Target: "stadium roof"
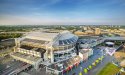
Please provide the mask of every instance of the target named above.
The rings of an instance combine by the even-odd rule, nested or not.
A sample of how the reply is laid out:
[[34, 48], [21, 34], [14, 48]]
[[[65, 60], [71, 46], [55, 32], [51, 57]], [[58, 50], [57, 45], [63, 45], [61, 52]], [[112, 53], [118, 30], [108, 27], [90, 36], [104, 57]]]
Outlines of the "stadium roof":
[[32, 33], [27, 35], [26, 38], [34, 39], [39, 40], [51, 41], [52, 40], [59, 34], [57, 33], [48, 33], [38, 32], [34, 32]]
[[59, 40], [63, 40], [69, 38], [71, 38], [75, 35], [73, 34], [72, 34], [68, 31], [63, 31], [61, 32], [55, 33], [41, 32], [35, 32], [31, 33], [26, 36], [25, 37], [25, 38], [32, 39], [39, 40], [52, 41], [55, 37], [59, 36]]
[[55, 33], [41, 32], [35, 32], [31, 33], [24, 37], [26, 38], [23, 39], [24, 43], [26, 41], [31, 43], [31, 42], [35, 43], [39, 44], [37, 43], [44, 44], [48, 44], [48, 46], [54, 45], [52, 46], [64, 45], [73, 43], [77, 41], [78, 37], [68, 31], [63, 31], [61, 32]]

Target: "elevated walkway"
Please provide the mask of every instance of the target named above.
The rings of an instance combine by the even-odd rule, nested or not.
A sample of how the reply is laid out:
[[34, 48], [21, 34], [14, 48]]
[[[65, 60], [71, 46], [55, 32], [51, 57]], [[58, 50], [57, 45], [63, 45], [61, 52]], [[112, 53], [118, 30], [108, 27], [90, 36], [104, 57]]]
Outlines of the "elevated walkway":
[[107, 37], [103, 39], [108, 40], [116, 40], [121, 41], [125, 41], [125, 37]]
[[27, 63], [33, 65], [35, 69], [38, 69], [40, 64], [43, 60], [42, 58], [28, 55], [29, 54], [22, 54], [17, 52], [10, 55], [14, 58], [14, 59], [22, 61]]

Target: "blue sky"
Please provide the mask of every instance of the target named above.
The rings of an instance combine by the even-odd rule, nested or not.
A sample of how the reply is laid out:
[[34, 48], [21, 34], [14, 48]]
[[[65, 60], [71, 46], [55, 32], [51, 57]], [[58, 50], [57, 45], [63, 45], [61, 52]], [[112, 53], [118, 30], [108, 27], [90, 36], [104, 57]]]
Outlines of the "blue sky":
[[0, 0], [0, 24], [4, 24], [8, 25], [15, 24], [13, 25], [24, 24], [102, 24], [100, 25], [109, 24], [114, 24], [125, 25], [125, 0]]

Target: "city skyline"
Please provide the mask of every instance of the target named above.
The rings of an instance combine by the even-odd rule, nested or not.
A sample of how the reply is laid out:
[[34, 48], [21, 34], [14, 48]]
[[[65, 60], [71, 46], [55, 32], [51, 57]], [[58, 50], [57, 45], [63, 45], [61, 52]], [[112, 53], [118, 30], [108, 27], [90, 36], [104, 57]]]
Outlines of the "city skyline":
[[123, 25], [125, 24], [124, 19], [125, 21], [125, 14], [124, 16], [125, 10], [124, 11], [125, 5], [125, 1], [123, 0], [86, 0], [19, 0], [21, 1], [13, 0], [0, 0], [0, 24], [10, 25], [29, 24], [40, 24], [44, 25], [44, 24], [48, 25], [53, 24], [64, 24], [62, 25], [69, 24], [98, 24], [103, 25], [107, 24], [114, 25]]

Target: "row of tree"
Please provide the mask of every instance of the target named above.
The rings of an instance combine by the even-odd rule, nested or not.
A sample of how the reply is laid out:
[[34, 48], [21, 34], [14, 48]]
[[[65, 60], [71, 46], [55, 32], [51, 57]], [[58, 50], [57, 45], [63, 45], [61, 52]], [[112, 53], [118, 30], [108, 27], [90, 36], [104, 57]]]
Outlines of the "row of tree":
[[4, 39], [13, 38], [17, 38], [23, 35], [20, 33], [0, 33], [0, 40]]

